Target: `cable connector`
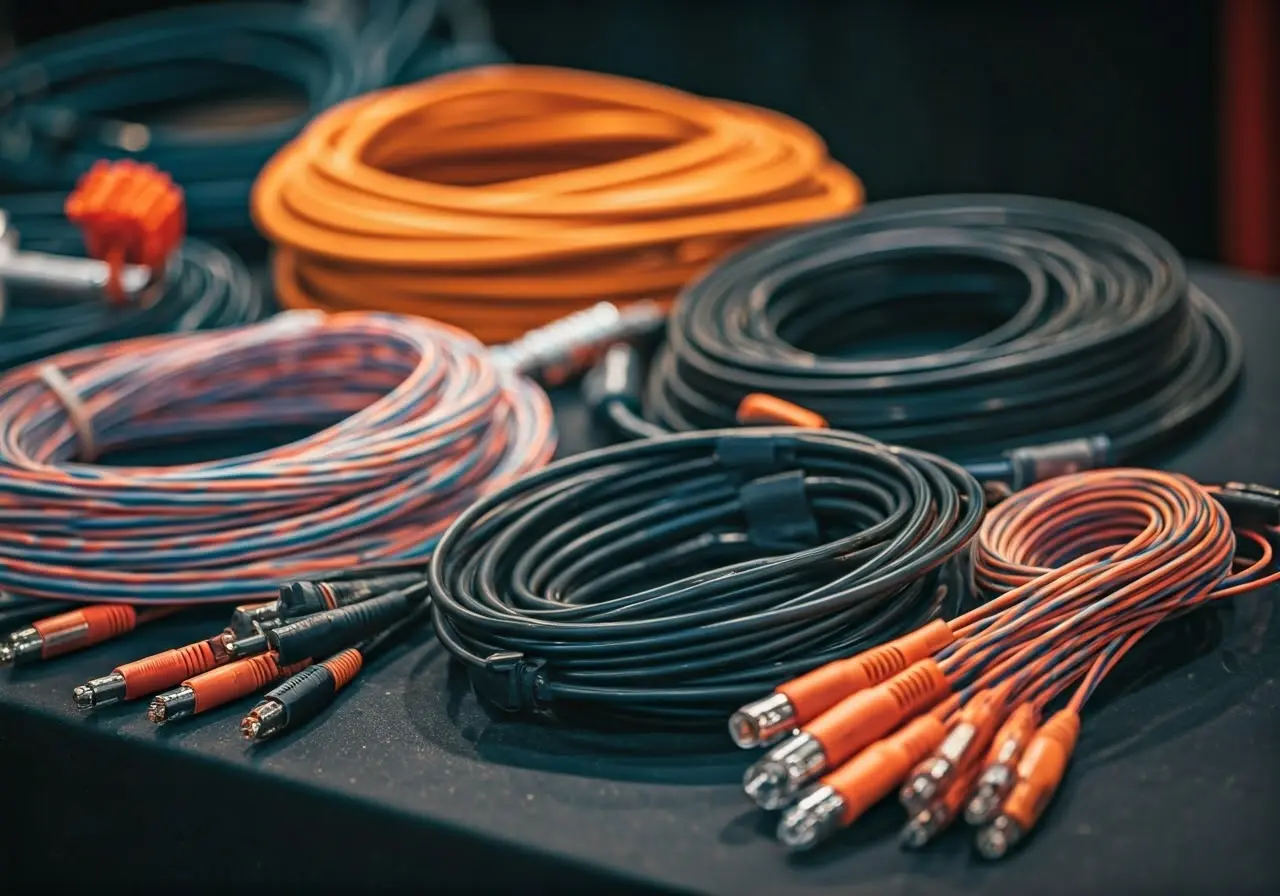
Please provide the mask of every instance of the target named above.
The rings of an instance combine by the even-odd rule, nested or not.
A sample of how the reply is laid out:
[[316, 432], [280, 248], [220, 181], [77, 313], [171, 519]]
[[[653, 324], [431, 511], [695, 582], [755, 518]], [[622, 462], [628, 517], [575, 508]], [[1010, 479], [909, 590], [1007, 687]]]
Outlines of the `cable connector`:
[[241, 724], [241, 733], [247, 740], [260, 741], [302, 724], [314, 717], [332, 702], [337, 693], [359, 673], [363, 663], [362, 653], [357, 648], [349, 648], [323, 662], [306, 667], [267, 693], [261, 702], [244, 717]]
[[1000, 813], [977, 834], [976, 844], [979, 853], [983, 858], [995, 860], [1002, 857], [1027, 834], [1040, 818], [1062, 780], [1079, 734], [1080, 719], [1077, 713], [1068, 708], [1054, 714], [1035, 734], [1018, 764], [1016, 782], [1001, 806]]
[[387, 575], [366, 579], [323, 581], [296, 581], [282, 585], [277, 603], [281, 617], [287, 621], [329, 610], [352, 605], [389, 592], [408, 588], [423, 581], [425, 577], [420, 572]]
[[733, 714], [729, 721], [730, 736], [739, 747], [746, 749], [771, 743], [810, 721], [850, 695], [881, 683], [919, 661], [927, 658], [955, 641], [955, 635], [945, 621], [934, 620], [908, 634], [849, 658], [828, 663], [780, 686], [770, 696], [746, 705]]
[[920, 849], [943, 832], [961, 815], [972, 788], [982, 768], [980, 763], [974, 762], [953, 777], [942, 795], [914, 812], [899, 834], [899, 845], [905, 849]]
[[65, 216], [81, 230], [88, 254], [107, 263], [110, 272], [105, 292], [115, 300], [123, 300], [126, 292], [122, 277], [126, 262], [149, 268], [152, 280], [159, 279], [184, 235], [186, 220], [183, 193], [170, 177], [152, 165], [125, 160], [113, 161], [97, 161], [81, 178], [65, 203]]
[[281, 617], [280, 609], [277, 602], [272, 601], [267, 603], [237, 606], [233, 610], [228, 628], [236, 637], [245, 637], [260, 633], [264, 627], [269, 627], [278, 623]]
[[286, 663], [295, 662], [304, 657], [330, 654], [366, 638], [385, 628], [406, 615], [420, 602], [422, 589], [393, 591], [352, 605], [307, 616], [272, 629], [265, 633], [268, 646]]
[[608, 348], [600, 359], [584, 377], [581, 390], [585, 405], [591, 414], [598, 418], [605, 416], [607, 407], [617, 403], [637, 417], [642, 414], [643, 368], [640, 353], [634, 346], [626, 343], [618, 343]]
[[966, 821], [972, 825], [985, 824], [995, 816], [1004, 798], [1014, 784], [1017, 765], [1028, 744], [1034, 736], [1040, 721], [1040, 712], [1032, 703], [1023, 703], [1014, 709], [994, 736], [982, 769], [965, 812]]
[[980, 768], [979, 757], [985, 754], [997, 723], [1002, 705], [999, 695], [990, 688], [979, 692], [970, 700], [950, 723], [946, 736], [933, 755], [925, 759], [908, 777], [900, 794], [900, 801], [909, 814], [914, 815], [927, 809], [939, 796], [944, 794], [961, 771], [973, 767]]
[[156, 696], [148, 707], [148, 719], [157, 724], [182, 718], [212, 709], [254, 692], [273, 681], [293, 674], [311, 664], [309, 658], [290, 665], [282, 665], [274, 654], [265, 654], [230, 663], [202, 673], [184, 681], [176, 688]]
[[1024, 446], [1006, 452], [1005, 457], [1011, 468], [1010, 486], [1015, 492], [1038, 482], [1059, 476], [1107, 466], [1111, 463], [1112, 447], [1110, 439], [1103, 434], [1090, 437], [1065, 440], [1038, 445]]
[[214, 668], [231, 660], [222, 634], [212, 638], [175, 649], [170, 650], [119, 666], [106, 676], [93, 679], [74, 689], [73, 698], [76, 706], [81, 709], [91, 709], [152, 694], [180, 683], [186, 679]]
[[1228, 482], [1220, 489], [1212, 493], [1214, 498], [1227, 510], [1233, 525], [1242, 527], [1263, 528], [1280, 526], [1280, 491], [1262, 485], [1234, 482]]
[[488, 655], [482, 667], [468, 666], [467, 670], [473, 690], [479, 698], [488, 704], [508, 713], [515, 713], [527, 710], [538, 711], [545, 709], [547, 704], [546, 679], [543, 670], [547, 664], [542, 659], [526, 657], [522, 652], [504, 651]]
[[909, 770], [939, 744], [946, 733], [943, 723], [932, 713], [918, 717], [891, 735], [873, 743], [848, 762], [802, 793], [795, 803], [785, 811], [777, 827], [777, 838], [792, 850], [803, 850], [811, 848], [853, 822], [872, 806], [895, 790]]
[[31, 626], [13, 631], [0, 651], [0, 666], [12, 663], [19, 664], [39, 659], [43, 660], [78, 650], [117, 637], [134, 629], [140, 620], [134, 606], [122, 604], [96, 604], [37, 620]]
[[549, 386], [560, 385], [589, 368], [613, 344], [632, 340], [656, 332], [665, 322], [665, 313], [656, 302], [638, 301], [620, 307], [609, 302], [602, 302], [529, 331], [515, 341], [491, 349], [497, 363]]
[[[851, 757], [950, 695], [950, 683], [935, 660], [927, 659], [916, 663], [881, 684], [855, 693], [816, 718], [795, 735], [770, 749], [762, 759], [750, 767], [744, 776], [744, 791], [764, 809], [776, 809], [786, 804], [803, 785], [845, 762]], [[908, 766], [899, 776], [898, 781], [910, 770]]]

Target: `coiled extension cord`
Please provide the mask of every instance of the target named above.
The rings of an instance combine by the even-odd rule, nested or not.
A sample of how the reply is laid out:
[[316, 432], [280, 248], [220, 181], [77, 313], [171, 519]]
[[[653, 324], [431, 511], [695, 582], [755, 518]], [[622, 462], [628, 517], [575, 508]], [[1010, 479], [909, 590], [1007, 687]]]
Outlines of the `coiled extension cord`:
[[[873, 204], [854, 217], [814, 225], [753, 244], [720, 264], [682, 293], [670, 318], [668, 338], [652, 364], [643, 396], [605, 389], [595, 395], [601, 411], [620, 432], [632, 436], [728, 425], [748, 393], [766, 393], [815, 411], [834, 427], [939, 452], [967, 463], [978, 478], [1010, 480], [1015, 488], [1051, 472], [1140, 458], [1206, 418], [1227, 396], [1243, 367], [1239, 340], [1221, 310], [1190, 283], [1182, 260], [1162, 237], [1120, 216], [1067, 202], [1014, 196], [943, 196]], [[889, 357], [851, 357], [847, 350], [874, 346], [887, 335], [936, 336], [941, 343]], [[639, 373], [613, 378], [638, 392]], [[1084, 440], [1061, 451], [1062, 440]]]
[[[503, 55], [487, 41], [487, 21], [477, 0], [315, 0], [309, 3], [233, 3], [184, 7], [131, 18], [44, 41], [23, 50], [0, 71], [0, 188], [0, 204], [21, 220], [60, 217], [64, 196], [95, 160], [123, 158], [149, 162], [170, 173], [186, 192], [189, 227], [194, 234], [226, 238], [254, 236], [247, 199], [254, 178], [270, 156], [320, 111], [367, 90], [468, 65], [501, 61]], [[276, 88], [304, 99], [283, 119], [252, 123], [255, 113], [238, 112], [234, 129], [190, 128], [164, 122], [164, 115], [176, 109], [257, 95]], [[447, 18], [450, 38], [432, 36]]]
[[433, 620], [438, 639], [468, 668], [478, 694], [503, 709], [550, 709], [570, 702], [647, 723], [722, 723], [727, 710], [806, 670], [915, 628], [936, 613], [944, 595], [938, 585], [940, 571], [978, 529], [983, 509], [982, 491], [975, 480], [949, 461], [909, 449], [892, 448], [850, 433], [789, 428], [689, 433], [608, 448], [566, 459], [482, 499], [462, 514], [442, 537], [429, 565]]

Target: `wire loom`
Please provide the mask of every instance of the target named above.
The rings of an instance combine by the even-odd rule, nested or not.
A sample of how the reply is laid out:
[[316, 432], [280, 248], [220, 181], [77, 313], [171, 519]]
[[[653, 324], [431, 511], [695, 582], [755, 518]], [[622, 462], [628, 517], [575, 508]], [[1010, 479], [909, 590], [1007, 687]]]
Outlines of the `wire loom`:
[[468, 667], [480, 696], [505, 709], [546, 708], [567, 700], [630, 718], [671, 723], [722, 722], [726, 710], [802, 671], [914, 628], [935, 614], [942, 599], [937, 574], [978, 528], [984, 506], [979, 485], [959, 467], [929, 454], [888, 447], [850, 433], [782, 428], [686, 434], [595, 451], [559, 462], [479, 501], [458, 518], [441, 540], [429, 566], [434, 625], [441, 643]]
[[[266, 600], [282, 582], [382, 559], [422, 557], [430, 550], [449, 517], [492, 488], [542, 465], [551, 457], [555, 442], [549, 402], [539, 386], [493, 363], [487, 351], [469, 335], [433, 322], [391, 315], [290, 313], [256, 326], [202, 334], [143, 338], [72, 352], [10, 372], [0, 385], [0, 588], [21, 595], [59, 599], [132, 603]], [[326, 426], [315, 435], [278, 448], [227, 460], [168, 467], [107, 467], [72, 461], [75, 456], [170, 440], [291, 425]], [[60, 372], [72, 399], [65, 403], [48, 379], [51, 366]]]
[[[726, 260], [682, 293], [670, 320], [668, 340], [651, 367], [641, 417], [618, 401], [604, 410], [615, 426], [632, 437], [728, 425], [744, 395], [770, 394], [821, 414], [834, 427], [945, 454], [967, 463], [979, 478], [1017, 479], [1002, 451], [1081, 437], [1100, 437], [1099, 463], [1130, 462], [1200, 422], [1225, 399], [1243, 366], [1238, 338], [1218, 306], [1189, 284], [1182, 260], [1163, 238], [1119, 216], [1067, 202], [1012, 196], [947, 196], [877, 203], [856, 216], [800, 229], [754, 244]], [[945, 335], [949, 345], [892, 358], [849, 358], [841, 352], [886, 332]]]

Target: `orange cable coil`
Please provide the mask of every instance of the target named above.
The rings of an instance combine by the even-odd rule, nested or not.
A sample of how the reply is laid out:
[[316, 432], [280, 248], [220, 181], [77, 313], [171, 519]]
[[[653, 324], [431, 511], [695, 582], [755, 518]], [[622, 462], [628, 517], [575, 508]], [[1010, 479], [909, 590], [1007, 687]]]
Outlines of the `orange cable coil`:
[[473, 68], [350, 100], [323, 114], [269, 162], [254, 185], [251, 210], [258, 228], [277, 245], [273, 271], [278, 299], [287, 308], [374, 309], [428, 316], [469, 330], [490, 345], [601, 301], [669, 300], [704, 267], [759, 233], [854, 211], [863, 203], [863, 186], [853, 174], [830, 158], [821, 139], [806, 126], [780, 113], [722, 100], [707, 99], [642, 81], [567, 69], [514, 65]]

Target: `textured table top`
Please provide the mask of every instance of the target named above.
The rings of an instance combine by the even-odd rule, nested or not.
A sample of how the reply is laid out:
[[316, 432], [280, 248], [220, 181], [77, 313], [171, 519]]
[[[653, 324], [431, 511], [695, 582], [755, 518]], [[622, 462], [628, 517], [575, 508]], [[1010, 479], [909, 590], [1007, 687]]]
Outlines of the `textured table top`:
[[[156, 731], [136, 704], [78, 716], [70, 705], [71, 687], [151, 650], [185, 643], [218, 626], [222, 615], [155, 624], [137, 637], [0, 678], [0, 800], [17, 828], [0, 842], [0, 875], [23, 883], [39, 872], [47, 881], [261, 883], [289, 890], [426, 885], [485, 892], [517, 885], [526, 892], [649, 888], [724, 893], [944, 893], [1280, 891], [1273, 839], [1279, 820], [1276, 755], [1280, 749], [1280, 635], [1267, 623], [1274, 593], [1224, 611], [1198, 613], [1162, 629], [1120, 669], [1086, 714], [1082, 740], [1067, 781], [1034, 838], [1010, 860], [990, 866], [971, 856], [968, 837], [954, 831], [921, 854], [900, 853], [893, 836], [903, 819], [896, 806], [881, 806], [826, 849], [792, 859], [772, 840], [772, 822], [750, 808], [736, 785], [747, 757], [726, 750], [722, 738], [589, 732], [488, 716], [433, 642], [402, 647], [355, 682], [326, 716], [281, 741], [250, 750], [236, 734], [243, 703]], [[1245, 381], [1231, 409], [1212, 427], [1162, 464], [1211, 482], [1231, 478], [1280, 484], [1276, 415], [1280, 399], [1280, 285], [1201, 267], [1196, 281], [1222, 304], [1243, 334], [1247, 361]], [[582, 407], [562, 395], [560, 423], [567, 451], [588, 446], [593, 438]]]

